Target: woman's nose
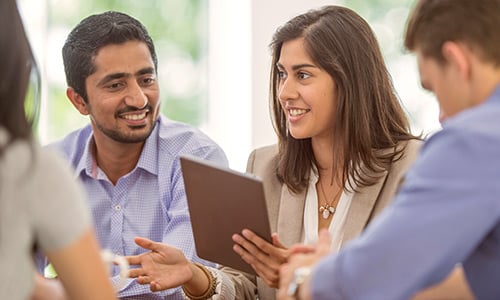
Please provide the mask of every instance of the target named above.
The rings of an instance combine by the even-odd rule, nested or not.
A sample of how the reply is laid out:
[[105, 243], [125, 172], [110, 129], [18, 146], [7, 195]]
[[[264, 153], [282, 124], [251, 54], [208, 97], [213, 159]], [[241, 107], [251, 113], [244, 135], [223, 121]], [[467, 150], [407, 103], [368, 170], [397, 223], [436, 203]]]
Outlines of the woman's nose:
[[278, 95], [280, 100], [283, 101], [294, 99], [296, 99], [298, 94], [293, 80], [289, 78], [287, 78], [280, 83], [279, 88], [279, 93]]

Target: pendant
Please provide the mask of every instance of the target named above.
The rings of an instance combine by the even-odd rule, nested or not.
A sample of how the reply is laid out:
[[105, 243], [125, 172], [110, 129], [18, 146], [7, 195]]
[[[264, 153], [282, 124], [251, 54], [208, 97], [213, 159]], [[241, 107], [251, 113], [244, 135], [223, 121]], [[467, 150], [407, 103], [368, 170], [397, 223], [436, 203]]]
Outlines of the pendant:
[[325, 219], [325, 220], [329, 218], [329, 216], [335, 212], [335, 208], [331, 206], [327, 205], [323, 206], [321, 206], [319, 210], [322, 215], [323, 219]]

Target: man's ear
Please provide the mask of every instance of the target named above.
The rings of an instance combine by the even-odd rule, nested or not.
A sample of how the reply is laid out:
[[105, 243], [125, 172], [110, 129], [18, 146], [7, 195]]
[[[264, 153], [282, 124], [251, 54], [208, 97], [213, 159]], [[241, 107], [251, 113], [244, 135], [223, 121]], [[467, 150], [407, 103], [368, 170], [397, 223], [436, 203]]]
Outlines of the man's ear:
[[83, 115], [88, 115], [89, 113], [87, 106], [89, 106], [88, 105], [80, 94], [75, 91], [72, 87], [68, 87], [66, 91], [66, 94], [68, 98], [77, 110]]
[[442, 49], [442, 53], [448, 64], [454, 68], [459, 72], [460, 77], [466, 80], [470, 79], [471, 73], [471, 62], [469, 56], [469, 50], [465, 48], [465, 45], [450, 41], [448, 41], [443, 44]]

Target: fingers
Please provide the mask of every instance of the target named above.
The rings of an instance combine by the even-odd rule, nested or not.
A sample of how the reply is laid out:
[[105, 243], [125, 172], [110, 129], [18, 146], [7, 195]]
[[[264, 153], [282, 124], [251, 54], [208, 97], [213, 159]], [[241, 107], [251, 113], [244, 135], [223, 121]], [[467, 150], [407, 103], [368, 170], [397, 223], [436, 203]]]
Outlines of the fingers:
[[280, 281], [279, 273], [279, 269], [274, 269], [268, 268], [265, 266], [261, 264], [257, 265], [252, 265], [252, 266], [261, 279], [270, 287], [273, 288], [277, 288], [279, 285], [279, 279]]
[[[282, 246], [277, 238], [277, 234], [274, 239], [278, 244], [277, 246], [272, 244], [261, 238], [251, 231], [247, 229], [242, 230], [242, 235], [237, 234], [233, 235], [233, 241], [241, 246], [241, 247], [264, 263], [271, 263], [275, 262], [279, 264], [285, 262], [288, 258], [288, 249]], [[269, 256], [272, 261], [269, 261]]]
[[290, 254], [294, 254], [303, 253], [303, 254], [315, 252], [316, 251], [316, 247], [311, 245], [297, 244], [295, 245], [293, 245], [290, 249]]
[[295, 270], [289, 265], [291, 264], [284, 264], [280, 269], [280, 276], [279, 289], [277, 295], [277, 300], [294, 299], [289, 296], [288, 295], [288, 289], [290, 282], [291, 284], [293, 270]]
[[134, 269], [129, 269], [129, 274], [128, 274], [130, 278], [136, 278], [140, 276], [145, 275], [145, 271], [141, 268], [138, 268]]
[[[239, 235], [233, 236], [233, 241], [235, 241], [236, 245], [234, 245], [233, 250], [241, 256], [247, 263], [252, 264], [263, 264], [269, 267], [277, 269], [283, 261], [282, 255], [280, 255], [273, 251], [270, 253], [249, 241], [245, 238]], [[268, 244], [272, 247], [272, 245]]]
[[149, 284], [150, 284], [152, 280], [151, 279], [149, 276], [143, 275], [145, 276], [138, 276], [136, 279], [137, 282], [142, 285]]
[[150, 284], [150, 290], [153, 292], [161, 291], [162, 289], [160, 284], [154, 281], [151, 281]]
[[152, 279], [151, 277], [147, 276], [140, 276], [136, 279], [139, 284], [144, 285], [149, 284], [151, 292], [155, 292], [163, 290], [160, 284]]
[[233, 247], [233, 251], [235, 251], [243, 260], [249, 264], [255, 264], [259, 263], [258, 259], [252, 254], [248, 251], [248, 249], [243, 247], [238, 244], [235, 244]]
[[[286, 259], [287, 255], [284, 255], [285, 251], [282, 249], [276, 249], [280, 251], [272, 251], [270, 252], [278, 255], [268, 254], [250, 241], [239, 235], [236, 234], [232, 237], [236, 244], [232, 247], [234, 251], [241, 256], [244, 261], [251, 265], [256, 272], [264, 281], [267, 285], [274, 288], [278, 287], [279, 279], [279, 268]], [[274, 246], [264, 241], [268, 245], [273, 248], [275, 248]], [[249, 236], [252, 238], [252, 232]]]
[[134, 256], [126, 256], [124, 257], [127, 261], [129, 265], [140, 265], [142, 262], [142, 255], [138, 255]]
[[277, 233], [273, 233], [271, 237], [273, 242], [273, 245], [276, 247], [285, 249], [286, 247], [282, 244], [281, 243], [279, 240], [278, 235]]
[[251, 242], [264, 252], [269, 253], [278, 247], [279, 248], [285, 248], [283, 247], [282, 247], [278, 240], [277, 234], [274, 234], [275, 237], [272, 236], [272, 237], [274, 243], [275, 238], [279, 245], [275, 245], [271, 244], [265, 240], [260, 237], [250, 230], [246, 229], [245, 228], [242, 232], [242, 236], [246, 238], [247, 240]]
[[160, 244], [160, 243], [153, 242], [153, 241], [146, 238], [138, 237], [134, 238], [134, 240], [137, 245], [143, 248], [153, 251], [157, 250], [157, 249]]

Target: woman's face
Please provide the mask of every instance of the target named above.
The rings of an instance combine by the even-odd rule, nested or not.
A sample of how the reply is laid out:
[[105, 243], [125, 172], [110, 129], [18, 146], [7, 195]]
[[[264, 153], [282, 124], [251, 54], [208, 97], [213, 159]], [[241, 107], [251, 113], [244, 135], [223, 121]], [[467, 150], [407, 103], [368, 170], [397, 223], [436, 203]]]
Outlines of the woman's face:
[[320, 138], [325, 137], [330, 139], [333, 133], [335, 106], [335, 102], [337, 98], [335, 82], [329, 74], [314, 63], [307, 53], [305, 47], [305, 42], [303, 38], [298, 38], [285, 42], [282, 46], [279, 60], [276, 65], [280, 78], [278, 89], [279, 100], [288, 121], [289, 132], [295, 139], [316, 138]]

